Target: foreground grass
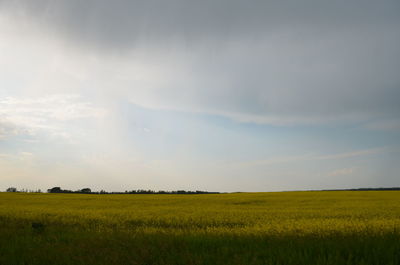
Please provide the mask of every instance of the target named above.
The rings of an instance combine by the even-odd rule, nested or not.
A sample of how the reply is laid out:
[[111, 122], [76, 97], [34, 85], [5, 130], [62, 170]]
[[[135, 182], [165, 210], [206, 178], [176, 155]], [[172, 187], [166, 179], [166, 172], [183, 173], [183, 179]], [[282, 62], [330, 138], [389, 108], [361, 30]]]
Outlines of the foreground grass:
[[[0, 193], [0, 264], [297, 264], [400, 264], [400, 191], [342, 192], [304, 192], [203, 195], [91, 195], [65, 194], [16, 194]], [[44, 224], [44, 228], [32, 228], [32, 223]]]

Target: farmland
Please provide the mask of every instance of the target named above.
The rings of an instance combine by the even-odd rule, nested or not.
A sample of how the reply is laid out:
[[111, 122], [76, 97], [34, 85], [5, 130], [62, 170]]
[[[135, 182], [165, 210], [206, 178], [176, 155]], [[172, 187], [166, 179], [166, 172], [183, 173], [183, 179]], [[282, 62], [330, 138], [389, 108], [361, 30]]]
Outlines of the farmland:
[[394, 264], [400, 264], [400, 191], [325, 191], [321, 192], [286, 192], [185, 195], [108, 195], [13, 193], [0, 193], [0, 264], [278, 264]]

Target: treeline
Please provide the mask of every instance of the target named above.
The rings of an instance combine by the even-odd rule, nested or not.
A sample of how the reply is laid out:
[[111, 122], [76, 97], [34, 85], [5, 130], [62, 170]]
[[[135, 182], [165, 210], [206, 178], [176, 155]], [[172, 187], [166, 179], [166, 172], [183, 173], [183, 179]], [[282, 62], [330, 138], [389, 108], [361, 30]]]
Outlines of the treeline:
[[377, 190], [375, 191], [383, 190], [381, 191], [388, 190], [400, 190], [400, 187], [388, 187], [386, 188], [366, 188], [350, 189], [347, 190], [351, 191], [372, 191]]
[[[52, 188], [47, 190], [48, 193], [66, 193], [89, 194], [218, 194], [219, 192], [196, 191], [176, 190], [178, 191], [165, 191], [161, 190], [157, 191], [151, 190], [147, 190], [141, 189], [122, 192], [108, 192], [104, 190], [98, 191], [93, 191], [89, 188], [85, 188], [78, 190], [75, 191], [71, 190], [63, 189], [60, 187], [54, 187]], [[23, 192], [42, 193], [41, 189], [37, 190], [30, 190], [26, 189], [18, 190], [17, 188], [11, 187], [6, 190], [8, 192]]]
[[400, 190], [400, 187], [382, 187], [378, 188], [363, 188], [345, 189], [334, 189], [318, 190], [314, 190], [317, 191], [393, 191]]

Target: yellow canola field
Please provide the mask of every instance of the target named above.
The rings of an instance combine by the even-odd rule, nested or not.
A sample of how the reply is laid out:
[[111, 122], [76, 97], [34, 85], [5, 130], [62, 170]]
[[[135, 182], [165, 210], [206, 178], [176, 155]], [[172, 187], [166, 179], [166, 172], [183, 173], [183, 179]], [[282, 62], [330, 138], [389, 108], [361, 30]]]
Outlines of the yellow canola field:
[[227, 234], [250, 235], [317, 235], [365, 233], [372, 234], [381, 234], [400, 231], [400, 191], [312, 191], [306, 192], [235, 193], [227, 194], [179, 195], [108, 195], [10, 193], [0, 193], [0, 226], [27, 227], [34, 223], [41, 223], [48, 229], [64, 227], [74, 229], [84, 229], [90, 231], [123, 231], [127, 233], [152, 233]]

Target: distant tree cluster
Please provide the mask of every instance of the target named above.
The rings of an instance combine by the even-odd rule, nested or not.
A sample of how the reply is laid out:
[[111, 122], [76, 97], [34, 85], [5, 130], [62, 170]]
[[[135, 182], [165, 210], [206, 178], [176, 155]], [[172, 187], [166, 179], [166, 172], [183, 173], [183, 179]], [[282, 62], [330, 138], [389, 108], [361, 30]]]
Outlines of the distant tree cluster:
[[40, 193], [43, 192], [39, 189], [35, 190], [29, 189], [24, 189], [18, 190], [18, 189], [14, 187], [10, 187], [6, 189], [6, 192], [22, 192], [29, 193], [27, 192], [32, 193]]
[[122, 192], [108, 192], [104, 190], [99, 191], [93, 191], [92, 192], [90, 188], [85, 188], [77, 191], [67, 190], [62, 189], [59, 187], [54, 187], [52, 188], [47, 190], [49, 194], [50, 193], [74, 193], [95, 194], [215, 194], [220, 192], [195, 191], [187, 191], [183, 190], [171, 191], [165, 191], [159, 190], [161, 191], [147, 190], [141, 189]]
[[[47, 190], [48, 193], [67, 193], [90, 194], [216, 194], [220, 192], [216, 192], [198, 191], [200, 190], [194, 191], [179, 190], [175, 191], [165, 191], [161, 190], [157, 191], [151, 190], [147, 190], [141, 189], [122, 192], [108, 192], [104, 190], [98, 191], [93, 191], [89, 188], [85, 188], [74, 191], [72, 190], [63, 189], [60, 187], [54, 187]], [[41, 189], [36, 190], [32, 190], [24, 189], [18, 190], [18, 189], [14, 187], [10, 187], [6, 189], [6, 192], [13, 192], [36, 193], [42, 193]]]
[[141, 189], [137, 190], [125, 191], [125, 193], [130, 194], [215, 194], [220, 192], [216, 192], [198, 191], [200, 190], [194, 191], [179, 190], [175, 191], [167, 191], [159, 190], [161, 191], [145, 190], [139, 190]]
[[60, 187], [54, 187], [52, 188], [47, 190], [48, 193], [86, 193], [88, 194], [92, 193], [91, 189], [89, 188], [84, 188], [76, 191], [68, 190], [61, 189]]

